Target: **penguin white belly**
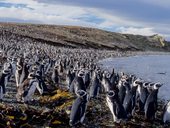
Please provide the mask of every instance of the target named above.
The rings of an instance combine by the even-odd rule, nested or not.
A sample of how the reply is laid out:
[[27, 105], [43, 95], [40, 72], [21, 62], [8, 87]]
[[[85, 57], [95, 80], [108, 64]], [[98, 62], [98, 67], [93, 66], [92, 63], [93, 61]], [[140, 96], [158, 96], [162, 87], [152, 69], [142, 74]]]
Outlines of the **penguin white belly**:
[[107, 96], [106, 99], [106, 100], [109, 108], [113, 116], [114, 123], [116, 120], [117, 119], [113, 110], [113, 104]]
[[8, 80], [8, 79], [7, 75], [5, 78], [5, 82], [4, 80], [5, 84], [4, 82], [6, 88]]
[[[80, 121], [82, 124], [85, 118], [85, 111], [82, 117], [81, 117]], [[86, 112], [86, 107], [85, 110]], [[81, 109], [81, 111], [82, 111], [82, 110]]]
[[66, 81], [68, 90], [69, 89], [71, 84], [71, 82], [69, 78], [67, 76]]
[[169, 105], [164, 115], [163, 119], [164, 123], [166, 122], [170, 122], [170, 107]]
[[139, 85], [137, 88], [137, 92], [141, 95], [141, 87]]
[[17, 70], [16, 71], [15, 75], [16, 83], [17, 88], [19, 85], [19, 74]]

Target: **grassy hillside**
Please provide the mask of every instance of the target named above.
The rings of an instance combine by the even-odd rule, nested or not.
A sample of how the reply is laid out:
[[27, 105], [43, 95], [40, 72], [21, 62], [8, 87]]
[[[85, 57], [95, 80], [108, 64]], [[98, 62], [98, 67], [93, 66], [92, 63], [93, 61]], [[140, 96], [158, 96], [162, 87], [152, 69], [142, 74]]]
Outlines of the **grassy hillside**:
[[53, 45], [71, 47], [76, 48], [74, 47], [91, 48], [108, 49], [125, 51], [123, 50], [130, 50], [137, 51], [135, 50], [146, 51], [170, 51], [170, 46], [168, 42], [167, 42], [159, 36], [158, 35], [148, 36], [135, 35], [127, 34], [122, 34], [113, 32], [105, 31], [99, 29], [82, 27], [74, 26], [63, 26], [49, 25], [27, 24], [5, 23], [0, 23], [0, 33], [1, 37], [12, 34], [18, 36], [16, 37], [28, 38], [33, 39], [31, 40], [40, 42], [39, 41], [43, 43], [49, 43]]

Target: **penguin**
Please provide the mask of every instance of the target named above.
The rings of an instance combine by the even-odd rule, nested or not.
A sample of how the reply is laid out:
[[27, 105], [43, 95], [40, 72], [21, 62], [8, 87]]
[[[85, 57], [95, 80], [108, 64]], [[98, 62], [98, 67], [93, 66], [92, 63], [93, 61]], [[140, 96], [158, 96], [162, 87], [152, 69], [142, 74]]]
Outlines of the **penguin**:
[[69, 89], [73, 80], [74, 80], [74, 76], [71, 72], [69, 68], [66, 74], [66, 78], [67, 88]]
[[139, 112], [144, 112], [144, 106], [147, 98], [149, 94], [147, 88], [147, 86], [150, 84], [148, 82], [144, 82], [142, 85], [142, 83], [138, 84], [136, 97], [137, 103], [138, 101]]
[[10, 79], [12, 75], [12, 66], [11, 62], [8, 62], [4, 64], [4, 70], [8, 70], [9, 72], [8, 76], [7, 81], [10, 81]]
[[145, 119], [150, 120], [154, 120], [156, 115], [155, 112], [156, 114], [157, 108], [157, 99], [158, 95], [157, 97], [159, 89], [162, 85], [163, 84], [157, 83], [156, 83], [152, 86], [148, 88], [151, 88], [152, 90], [149, 94], [146, 100], [145, 106], [144, 107], [145, 115]]
[[106, 74], [104, 71], [101, 83], [103, 86], [105, 94], [106, 93], [111, 90], [115, 90], [116, 88], [115, 87], [111, 85], [109, 78], [111, 76], [107, 75]]
[[76, 77], [75, 75], [75, 77], [71, 84], [69, 91], [72, 93], [74, 93], [79, 90], [83, 90], [86, 91], [86, 88], [82, 77], [84, 76], [84, 72], [80, 70], [77, 75]]
[[16, 70], [15, 74], [16, 82], [17, 89], [19, 87], [20, 81], [21, 76], [23, 68], [23, 59], [22, 58], [18, 58], [17, 61]]
[[8, 81], [8, 77], [10, 74], [10, 70], [6, 69], [4, 69], [2, 73], [2, 76], [0, 78], [0, 101], [4, 100], [3, 99], [3, 97], [6, 92], [6, 86]]
[[82, 90], [78, 90], [76, 93], [77, 97], [78, 96], [73, 103], [71, 109], [69, 124], [70, 126], [74, 126], [79, 123], [83, 124], [84, 123], [86, 108], [87, 108], [88, 96], [86, 92], [87, 91]]
[[41, 88], [39, 87], [39, 83], [36, 77], [34, 72], [30, 72], [27, 79], [22, 83], [20, 83], [22, 84], [18, 87], [16, 97], [18, 102], [28, 102], [33, 99], [32, 98], [32, 97], [35, 92], [36, 88], [38, 90], [41, 95], [43, 93]]
[[99, 80], [98, 75], [94, 70], [91, 82], [90, 91], [90, 98], [98, 98], [99, 92], [101, 88], [100, 81]]
[[119, 75], [115, 73], [114, 68], [113, 69], [110, 77], [110, 81], [113, 86], [116, 86], [118, 83], [119, 79]]
[[64, 69], [64, 67], [62, 61], [60, 60], [58, 64], [56, 62], [55, 66], [58, 66], [58, 71], [59, 75], [63, 75]]
[[127, 114], [127, 115], [129, 118], [133, 116], [135, 111], [136, 99], [136, 94], [137, 86], [138, 88], [139, 84], [142, 84], [141, 80], [139, 79], [137, 79], [137, 81], [136, 79], [132, 85], [132, 88], [130, 88], [129, 84], [127, 85], [125, 85], [126, 90], [126, 94], [123, 102], [123, 105]]
[[41, 63], [38, 67], [37, 71], [38, 70], [41, 72], [39, 73], [42, 78], [46, 77], [45, 76], [45, 70], [44, 63]]
[[27, 78], [29, 74], [29, 70], [30, 66], [26, 63], [24, 61], [23, 66], [23, 67], [21, 75], [19, 80], [19, 84], [22, 83], [26, 78], [27, 80]]
[[120, 101], [123, 105], [123, 103], [126, 93], [126, 89], [125, 85], [126, 81], [125, 79], [120, 79], [118, 85], [117, 84], [118, 92], [118, 96], [120, 100]]
[[84, 79], [85, 87], [88, 88], [90, 84], [90, 73], [91, 72], [87, 71], [85, 73]]
[[47, 93], [48, 91], [47, 85], [46, 85], [44, 80], [42, 76], [42, 71], [38, 70], [37, 69], [35, 76], [39, 83], [39, 85], [38, 83], [39, 87], [42, 91], [42, 93], [40, 93], [41, 95]]
[[11, 61], [12, 69], [12, 74], [10, 75], [15, 76], [16, 68], [16, 58], [14, 58], [16, 57], [12, 58], [12, 63]]
[[58, 67], [56, 66], [55, 65], [52, 73], [52, 79], [53, 83], [57, 86], [59, 86], [59, 80]]
[[106, 97], [106, 101], [109, 108], [113, 116], [113, 121], [117, 123], [120, 123], [122, 121], [126, 121], [127, 119], [127, 115], [125, 110], [119, 99], [118, 95], [115, 91], [111, 90], [107, 92]]
[[164, 124], [169, 123], [170, 123], [170, 100], [165, 106], [163, 112], [163, 116], [162, 120]]
[[45, 67], [45, 73], [46, 75], [49, 71], [51, 66], [51, 60], [52, 59], [48, 58], [46, 63], [44, 67]]

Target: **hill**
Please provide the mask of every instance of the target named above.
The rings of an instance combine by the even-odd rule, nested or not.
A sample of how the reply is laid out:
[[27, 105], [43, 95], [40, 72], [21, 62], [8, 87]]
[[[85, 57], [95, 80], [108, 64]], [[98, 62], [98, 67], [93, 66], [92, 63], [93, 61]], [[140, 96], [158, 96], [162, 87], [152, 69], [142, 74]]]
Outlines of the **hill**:
[[14, 35], [17, 37], [24, 38], [28, 38], [35, 42], [37, 42], [48, 43], [52, 45], [69, 47], [76, 48], [80, 48], [78, 47], [85, 48], [106, 49], [113, 50], [117, 50], [124, 51], [128, 50], [133, 51], [170, 51], [170, 43], [164, 40], [161, 36], [157, 35], [150, 36], [146, 36], [127, 34], [123, 34], [112, 32], [102, 30], [93, 28], [82, 27], [74, 26], [63, 26], [51, 25], [29, 24], [5, 23], [0, 23], [0, 37], [2, 38]]

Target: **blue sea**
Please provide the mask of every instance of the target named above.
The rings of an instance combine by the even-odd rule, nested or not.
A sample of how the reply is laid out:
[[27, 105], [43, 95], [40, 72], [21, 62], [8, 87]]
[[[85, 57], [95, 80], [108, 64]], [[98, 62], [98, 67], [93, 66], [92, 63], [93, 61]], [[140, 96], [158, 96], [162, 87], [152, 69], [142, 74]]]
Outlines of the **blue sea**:
[[166, 100], [170, 100], [170, 55], [138, 55], [136, 56], [127, 57], [115, 58], [111, 58], [105, 59], [100, 61], [99, 64], [101, 64], [103, 68], [108, 70], [111, 71], [113, 67], [114, 69], [115, 67], [115, 71], [121, 73], [119, 72], [124, 72], [128, 74], [134, 74], [138, 77], [142, 78], [144, 80], [152, 82], [158, 82], [163, 83], [163, 85], [160, 89], [158, 94], [159, 98]]

